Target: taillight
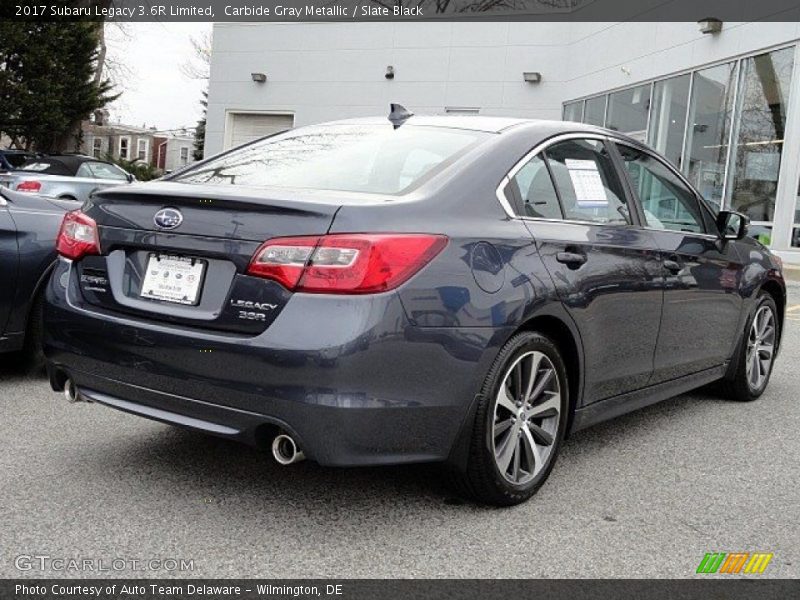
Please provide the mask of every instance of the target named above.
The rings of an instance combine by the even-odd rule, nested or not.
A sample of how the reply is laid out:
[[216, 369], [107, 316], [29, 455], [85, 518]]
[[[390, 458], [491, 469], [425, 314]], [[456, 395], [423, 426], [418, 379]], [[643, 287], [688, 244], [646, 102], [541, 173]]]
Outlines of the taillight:
[[41, 182], [34, 180], [29, 180], [19, 183], [16, 187], [16, 191], [25, 192], [38, 192], [41, 190], [42, 186]]
[[100, 254], [100, 247], [96, 222], [79, 210], [65, 213], [57, 239], [57, 250], [60, 255], [73, 260], [77, 260], [87, 255], [95, 255]]
[[409, 279], [436, 256], [447, 244], [447, 236], [424, 234], [335, 234], [331, 235], [269, 239], [256, 252], [248, 268], [249, 274], [275, 280], [290, 290], [312, 293], [353, 294], [377, 293], [394, 289]]

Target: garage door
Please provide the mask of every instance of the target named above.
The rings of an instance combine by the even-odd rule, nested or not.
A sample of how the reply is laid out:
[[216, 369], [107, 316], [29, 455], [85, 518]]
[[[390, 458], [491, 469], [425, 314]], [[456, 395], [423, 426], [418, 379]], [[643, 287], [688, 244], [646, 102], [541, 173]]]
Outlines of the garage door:
[[282, 131], [293, 127], [293, 115], [238, 113], [231, 113], [230, 118], [230, 133], [226, 138], [226, 148], [235, 147], [262, 137]]

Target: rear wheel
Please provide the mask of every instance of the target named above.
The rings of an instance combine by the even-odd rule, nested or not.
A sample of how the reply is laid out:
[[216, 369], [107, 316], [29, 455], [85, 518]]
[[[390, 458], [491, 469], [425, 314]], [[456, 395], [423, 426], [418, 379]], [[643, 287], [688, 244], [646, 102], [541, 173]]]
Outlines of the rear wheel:
[[722, 383], [722, 393], [731, 399], [741, 401], [752, 401], [761, 396], [768, 384], [773, 366], [775, 353], [778, 347], [780, 332], [776, 305], [772, 297], [767, 292], [761, 292], [754, 312], [747, 324], [743, 341], [735, 359], [734, 371]]
[[503, 347], [485, 381], [477, 410], [466, 471], [457, 475], [457, 482], [461, 491], [481, 502], [503, 506], [518, 504], [530, 498], [546, 480], [554, 464], [565, 430], [568, 392], [565, 366], [558, 350], [551, 340], [535, 332], [525, 332], [515, 336]]

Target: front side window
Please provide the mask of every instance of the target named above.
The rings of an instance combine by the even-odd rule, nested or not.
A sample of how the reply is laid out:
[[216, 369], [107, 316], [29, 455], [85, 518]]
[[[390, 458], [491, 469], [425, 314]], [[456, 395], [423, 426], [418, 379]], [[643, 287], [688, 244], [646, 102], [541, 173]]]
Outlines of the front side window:
[[566, 219], [621, 225], [631, 224], [630, 213], [623, 189], [612, 160], [603, 142], [597, 140], [577, 139], [557, 143], [546, 149], [545, 153], [557, 187]]
[[330, 125], [304, 128], [290, 131], [241, 147], [190, 170], [176, 175], [172, 180], [186, 183], [311, 189], [392, 194], [401, 193], [492, 134], [479, 131], [407, 125], [395, 129], [390, 123], [378, 125]]
[[647, 226], [656, 229], [698, 233], [704, 233], [705, 229], [698, 200], [690, 189], [660, 161], [646, 152], [625, 145], [617, 145], [634, 189], [641, 203]]
[[562, 219], [563, 217], [558, 198], [553, 183], [546, 165], [543, 159], [537, 155], [525, 164], [509, 182], [522, 208], [519, 216], [535, 218]]

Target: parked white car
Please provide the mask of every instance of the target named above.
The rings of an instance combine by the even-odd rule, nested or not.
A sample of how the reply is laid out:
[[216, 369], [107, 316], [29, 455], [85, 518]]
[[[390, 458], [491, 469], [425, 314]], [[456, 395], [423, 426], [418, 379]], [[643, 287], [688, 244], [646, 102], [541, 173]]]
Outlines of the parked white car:
[[91, 157], [80, 155], [49, 155], [34, 158], [23, 164], [19, 170], [0, 173], [0, 185], [16, 191], [34, 193], [49, 197], [85, 202], [94, 191], [117, 185], [128, 184], [135, 181], [135, 177], [114, 164]]

